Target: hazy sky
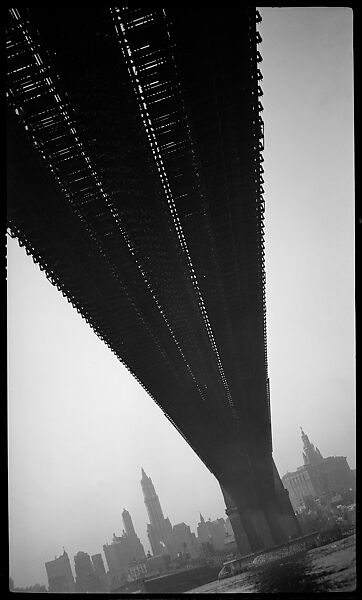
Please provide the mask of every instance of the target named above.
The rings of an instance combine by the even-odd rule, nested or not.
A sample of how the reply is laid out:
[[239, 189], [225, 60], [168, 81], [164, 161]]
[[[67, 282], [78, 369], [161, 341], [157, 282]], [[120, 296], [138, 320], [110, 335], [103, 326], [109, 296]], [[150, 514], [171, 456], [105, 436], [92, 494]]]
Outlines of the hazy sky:
[[[274, 457], [281, 475], [302, 463], [299, 424], [325, 455], [345, 455], [352, 469], [355, 465], [354, 276], [354, 222], [351, 10], [344, 8], [261, 9], [263, 97], [265, 128], [265, 170], [268, 351], [271, 392]], [[44, 562], [61, 554], [63, 545], [72, 560], [78, 549], [93, 554], [102, 551], [103, 544], [122, 531], [121, 514], [123, 507], [130, 511], [136, 530], [147, 551], [149, 546], [146, 534], [147, 515], [140, 486], [141, 465], [152, 478], [166, 516], [174, 523], [185, 521], [195, 532], [200, 510], [206, 518], [223, 517], [225, 508], [218, 483], [138, 384], [13, 239], [8, 243], [8, 336], [10, 548], [11, 552], [10, 573], [18, 587], [47, 582]]]

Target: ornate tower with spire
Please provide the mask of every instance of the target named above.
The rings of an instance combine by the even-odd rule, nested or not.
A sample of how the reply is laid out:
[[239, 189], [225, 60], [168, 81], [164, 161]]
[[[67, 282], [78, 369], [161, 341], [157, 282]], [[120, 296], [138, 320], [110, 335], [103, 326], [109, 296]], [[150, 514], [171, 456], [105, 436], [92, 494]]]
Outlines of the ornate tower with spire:
[[345, 456], [329, 456], [324, 458], [318, 448], [313, 445], [301, 427], [300, 427], [303, 446], [303, 466], [298, 467], [296, 471], [286, 473], [282, 479], [283, 484], [288, 491], [291, 502], [295, 511], [305, 510], [307, 498], [321, 498], [325, 504], [334, 501], [333, 499], [338, 495], [344, 496], [344, 501], [352, 503], [355, 499], [355, 481]]
[[153, 554], [153, 555], [168, 554], [172, 557], [174, 553], [172, 546], [172, 526], [168, 518], [164, 517], [158, 496], [156, 492], [151, 478], [147, 476], [142, 467], [142, 472], [141, 485], [145, 503], [150, 523], [147, 525], [147, 531]]
[[303, 444], [303, 457], [304, 465], [315, 465], [320, 463], [324, 460], [318, 448], [315, 448], [313, 444], [309, 440], [308, 436], [303, 431], [302, 427], [300, 427]]

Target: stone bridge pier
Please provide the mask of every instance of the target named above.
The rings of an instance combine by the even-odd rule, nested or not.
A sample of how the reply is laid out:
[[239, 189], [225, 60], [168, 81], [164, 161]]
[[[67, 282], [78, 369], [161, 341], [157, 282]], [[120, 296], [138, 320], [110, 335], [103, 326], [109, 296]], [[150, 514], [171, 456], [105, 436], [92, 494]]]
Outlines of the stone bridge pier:
[[246, 469], [241, 469], [236, 477], [231, 478], [229, 473], [220, 478], [219, 481], [226, 505], [226, 513], [230, 519], [239, 551], [243, 555], [270, 548], [287, 542], [291, 539], [301, 535], [301, 529], [290, 502], [288, 492], [283, 486], [272, 457], [265, 457], [261, 464], [259, 459], [253, 466], [252, 462]]

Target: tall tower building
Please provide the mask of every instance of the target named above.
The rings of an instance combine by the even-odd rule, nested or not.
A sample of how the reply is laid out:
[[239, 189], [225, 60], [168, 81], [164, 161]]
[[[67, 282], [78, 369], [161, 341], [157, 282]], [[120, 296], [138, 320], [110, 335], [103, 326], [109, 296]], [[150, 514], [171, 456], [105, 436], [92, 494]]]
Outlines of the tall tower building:
[[355, 495], [355, 482], [347, 461], [346, 457], [338, 456], [331, 456], [324, 458], [317, 447], [312, 444], [302, 428], [300, 428], [303, 445], [303, 465], [299, 467], [293, 472], [288, 472], [283, 476], [282, 481], [284, 486], [288, 491], [291, 503], [295, 511], [302, 511], [306, 506], [306, 502], [313, 498], [319, 498], [325, 503], [333, 502], [336, 500], [342, 502], [342, 495], [347, 503], [354, 501]]
[[93, 565], [94, 571], [98, 577], [102, 578], [103, 580], [106, 576], [106, 573], [103, 560], [101, 553], [97, 553], [99, 554], [92, 555], [91, 558]]
[[125, 509], [123, 509], [122, 516], [122, 518], [124, 526], [125, 531], [127, 536], [136, 536], [135, 530], [133, 524], [132, 519], [129, 512]]
[[144, 497], [145, 504], [150, 522], [147, 527], [147, 531], [153, 555], [168, 554], [172, 557], [175, 555], [172, 542], [172, 526], [168, 518], [164, 517], [158, 496], [156, 492], [151, 478], [147, 476], [142, 467], [142, 472], [141, 485]]
[[143, 547], [135, 531], [131, 517], [128, 511], [125, 508], [122, 513], [122, 518], [125, 530], [120, 538], [114, 534], [111, 544], [104, 544], [103, 548], [110, 573], [110, 578], [112, 582], [117, 583], [114, 578], [117, 580], [118, 575], [122, 575], [126, 576], [129, 568], [132, 563], [138, 563], [146, 560], [146, 555]]
[[182, 522], [174, 525], [173, 530], [173, 546], [177, 554], [182, 556], [183, 555], [187, 557], [187, 555], [192, 558], [198, 558], [200, 554], [200, 546], [196, 537], [194, 533], [192, 533], [190, 527], [186, 524]]
[[146, 555], [142, 544], [135, 531], [131, 516], [129, 512], [125, 509], [123, 509], [122, 516], [125, 532], [121, 539], [123, 540], [123, 543], [127, 542], [129, 548], [133, 555], [133, 559], [137, 561], [141, 561], [145, 559]]
[[95, 574], [98, 580], [99, 584], [99, 591], [105, 592], [109, 591], [108, 586], [108, 582], [106, 573], [103, 560], [101, 553], [97, 553], [99, 554], [92, 555], [91, 558]]
[[216, 550], [221, 550], [225, 549], [225, 540], [227, 532], [224, 519], [219, 519], [212, 521], [211, 520], [205, 521], [205, 519], [200, 512], [200, 521], [197, 527], [198, 536], [198, 540], [202, 545], [208, 542], [212, 544]]
[[74, 556], [74, 561], [76, 577], [76, 592], [93, 592], [97, 591], [97, 581], [94, 570], [93, 564], [89, 555], [90, 554], [80, 551]]
[[300, 427], [301, 431], [301, 435], [303, 443], [303, 460], [305, 465], [315, 465], [323, 461], [323, 458], [318, 448], [314, 448], [314, 446], [309, 440], [308, 436], [303, 431], [302, 427]]
[[45, 563], [46, 570], [49, 584], [49, 592], [56, 592], [67, 593], [75, 591], [75, 583], [68, 555], [64, 549], [63, 555], [57, 557], [53, 560]]

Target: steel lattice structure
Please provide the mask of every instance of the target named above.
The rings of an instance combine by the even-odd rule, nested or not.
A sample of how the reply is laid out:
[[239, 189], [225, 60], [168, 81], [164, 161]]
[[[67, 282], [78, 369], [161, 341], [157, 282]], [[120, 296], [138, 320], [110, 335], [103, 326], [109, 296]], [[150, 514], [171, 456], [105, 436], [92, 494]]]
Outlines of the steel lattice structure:
[[[263, 150], [264, 146], [258, 44], [261, 40], [257, 27], [261, 15], [253, 8], [221, 11], [215, 8], [192, 10], [152, 8], [92, 8], [73, 10], [58, 7], [48, 11], [38, 8], [9, 10], [8, 27], [8, 229], [104, 342], [135, 377], [219, 480], [223, 479], [227, 449], [237, 442], [243, 481], [258, 480], [258, 467], [249, 467], [272, 453], [267, 355], [264, 247]], [[266, 469], [257, 486], [272, 490], [276, 475]]]

